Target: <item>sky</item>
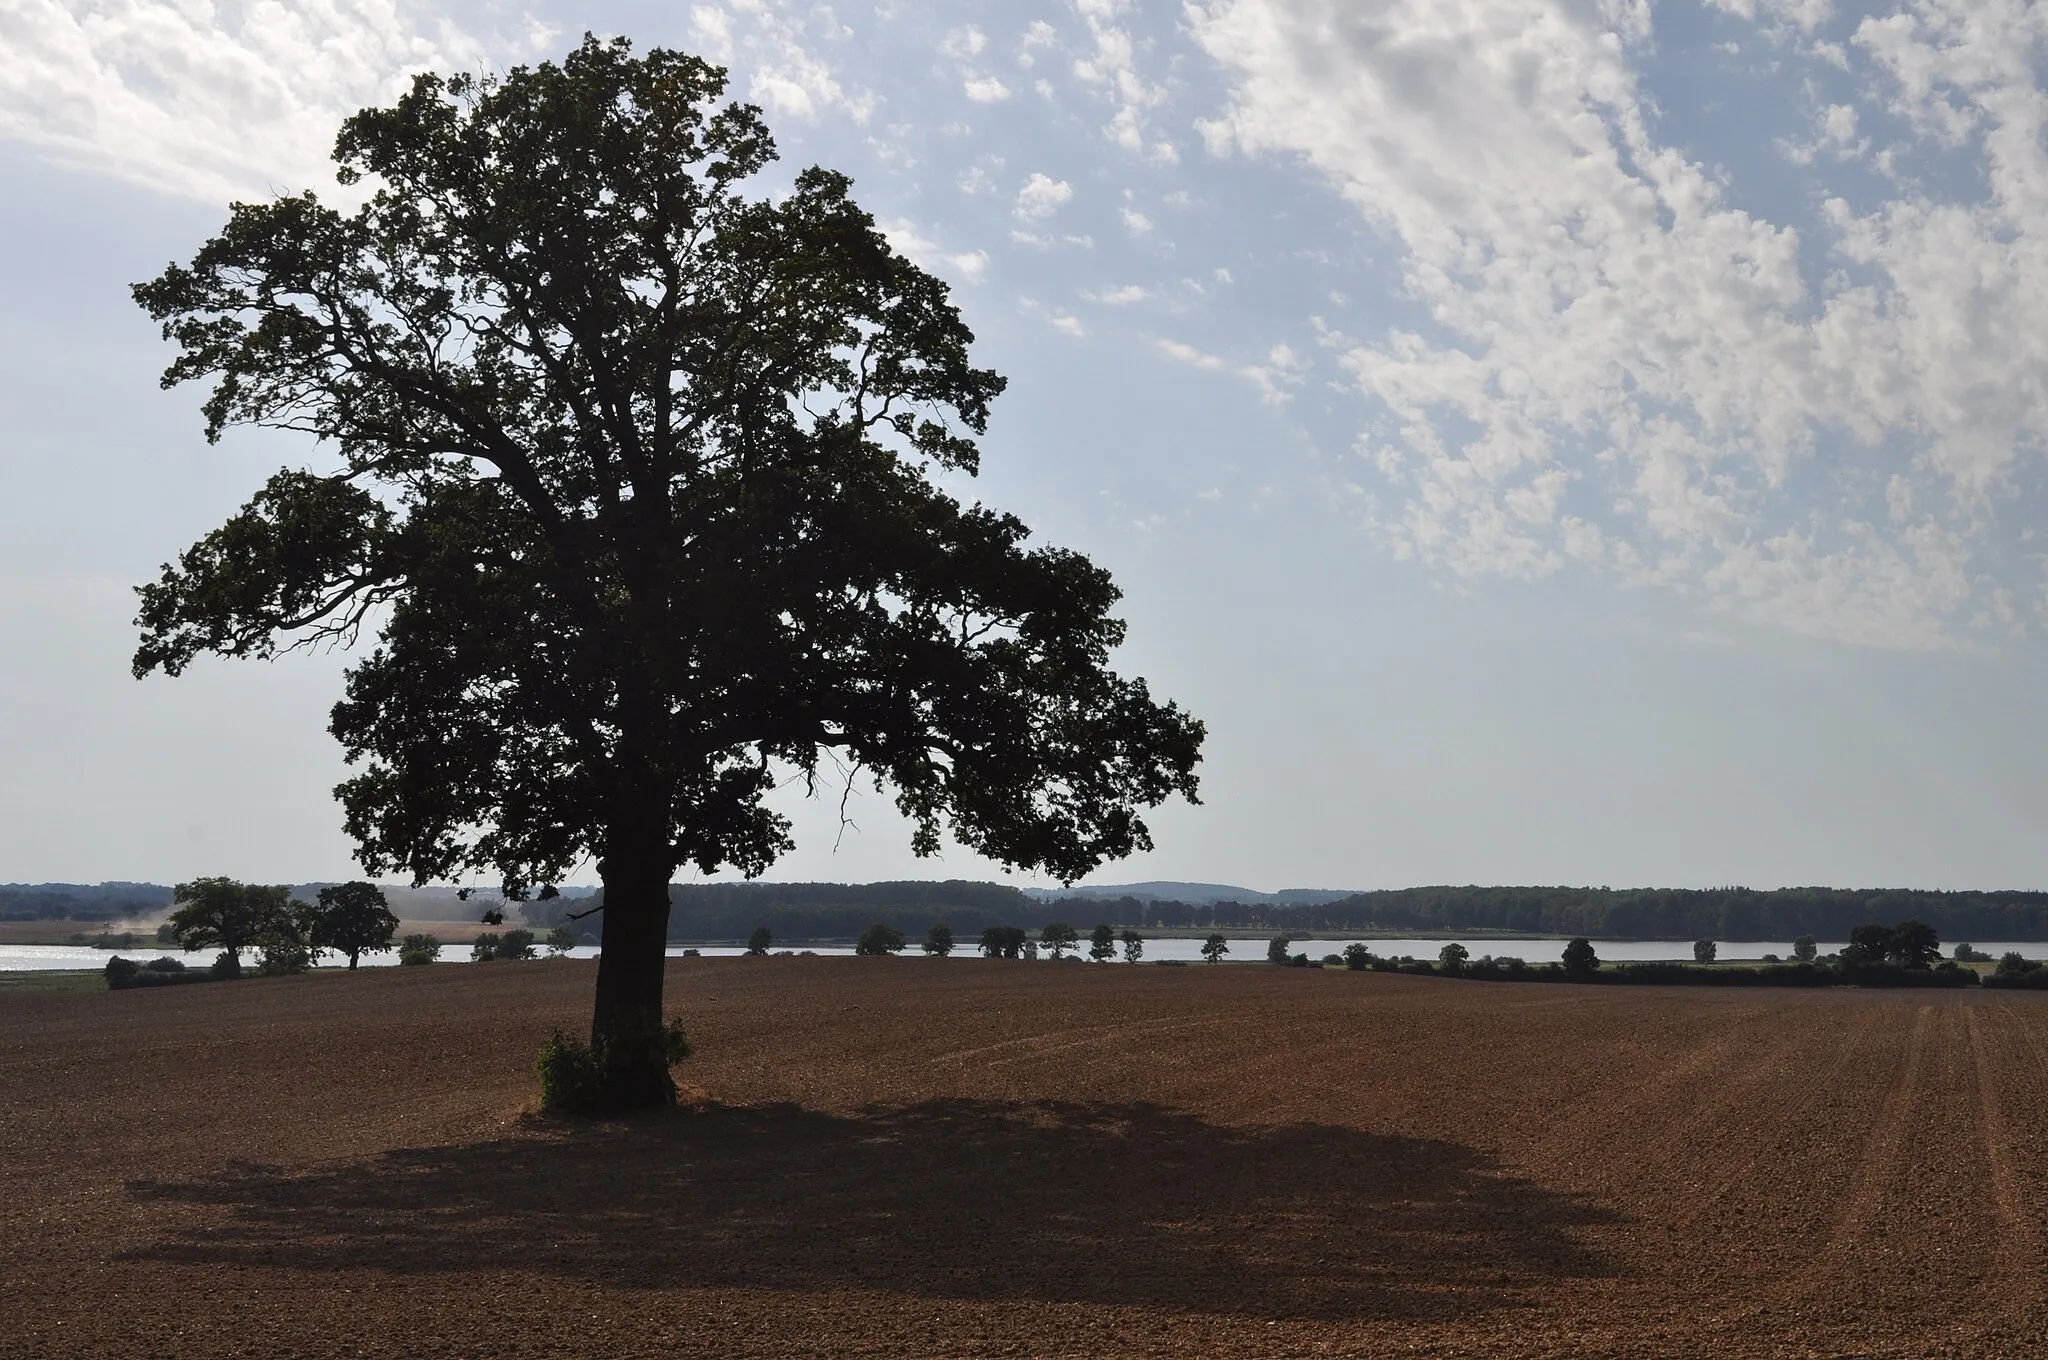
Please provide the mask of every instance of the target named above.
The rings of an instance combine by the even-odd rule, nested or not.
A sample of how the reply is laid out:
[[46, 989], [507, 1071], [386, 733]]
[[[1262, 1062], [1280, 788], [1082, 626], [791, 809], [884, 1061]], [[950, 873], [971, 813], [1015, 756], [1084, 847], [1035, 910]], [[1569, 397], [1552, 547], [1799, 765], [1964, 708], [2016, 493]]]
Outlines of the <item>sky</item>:
[[[2048, 888], [2048, 541], [2038, 539], [2048, 438], [2048, 12], [2017, 0], [1845, 6], [1817, 0], [1561, 3], [1556, 0], [1021, 0], [1017, 3], [416, 4], [385, 0], [0, 0], [0, 759], [0, 881], [343, 878], [354, 873], [331, 790], [346, 771], [325, 726], [347, 656], [200, 663], [178, 680], [129, 678], [135, 585], [237, 508], [277, 466], [320, 466], [321, 449], [261, 431], [204, 443], [196, 389], [159, 390], [168, 351], [126, 290], [198, 249], [234, 201], [333, 186], [327, 154], [341, 117], [397, 95], [414, 71], [495, 70], [561, 56], [586, 30], [707, 56], [766, 114], [789, 174], [813, 162], [841, 169], [899, 249], [951, 284], [983, 362], [1006, 375], [974, 493], [1114, 572], [1131, 634], [1116, 662], [1208, 723], [1202, 803], [1154, 813], [1155, 848], [1089, 880], [1189, 879], [1269, 889], [1460, 883]], [[960, 847], [919, 861], [887, 800], [858, 788], [847, 804], [780, 793], [799, 841], [771, 878], [1001, 877]]]

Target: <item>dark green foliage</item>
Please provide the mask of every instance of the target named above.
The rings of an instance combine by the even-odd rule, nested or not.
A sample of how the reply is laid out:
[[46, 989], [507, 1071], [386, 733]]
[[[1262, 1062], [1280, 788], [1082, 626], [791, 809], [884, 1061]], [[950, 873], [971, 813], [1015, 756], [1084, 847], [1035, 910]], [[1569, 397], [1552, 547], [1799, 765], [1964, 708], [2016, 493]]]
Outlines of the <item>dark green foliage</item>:
[[886, 924], [876, 923], [863, 932], [855, 946], [856, 955], [873, 956], [890, 955], [901, 951], [906, 945], [906, 939], [902, 932]]
[[278, 934], [268, 939], [263, 943], [260, 971], [264, 976], [282, 976], [295, 975], [305, 972], [314, 962], [314, 953], [301, 937]]
[[1810, 934], [1800, 935], [1794, 942], [1793, 951], [1795, 960], [1804, 963], [1811, 963], [1817, 957], [1818, 947], [1815, 937]]
[[1952, 958], [1958, 962], [1990, 962], [1992, 957], [1987, 953], [1977, 949], [1971, 943], [1959, 942], [1952, 949]]
[[108, 960], [103, 971], [109, 990], [188, 984], [215, 980], [213, 972], [190, 969], [180, 960], [162, 957], [140, 965], [117, 954]]
[[[973, 474], [1000, 377], [969, 362], [971, 336], [942, 283], [894, 251], [838, 174], [814, 167], [783, 177], [756, 107], [726, 102], [724, 72], [684, 54], [588, 38], [564, 59], [490, 79], [420, 74], [397, 104], [350, 117], [334, 143], [340, 182], [364, 190], [346, 212], [304, 195], [235, 206], [219, 237], [133, 294], [179, 350], [163, 381], [212, 383], [203, 407], [209, 439], [238, 424], [283, 429], [324, 441], [333, 472], [284, 471], [141, 591], [135, 673], [179, 673], [203, 652], [247, 657], [377, 637], [350, 672], [329, 726], [358, 772], [337, 790], [362, 865], [427, 881], [490, 872], [515, 895], [593, 859], [606, 886], [592, 1033], [648, 1034], [660, 1015], [667, 886], [680, 866], [760, 874], [790, 847], [788, 821], [765, 804], [783, 768], [814, 775], [841, 760], [893, 790], [919, 855], [937, 854], [946, 836], [998, 861], [1069, 880], [1153, 844], [1141, 811], [1195, 789], [1202, 725], [1108, 667], [1124, 633], [1110, 576], [1078, 553], [1030, 545], [1021, 520], [955, 499], [944, 483]], [[607, 1072], [646, 1046], [613, 1039]], [[665, 1081], [644, 1052], [643, 1095]]]
[[1144, 941], [1142, 936], [1135, 930], [1127, 928], [1120, 933], [1119, 939], [1124, 960], [1128, 963], [1136, 964], [1142, 958]]
[[315, 949], [332, 949], [347, 957], [350, 970], [356, 969], [361, 954], [389, 951], [399, 920], [389, 909], [384, 893], [373, 883], [359, 881], [319, 888], [317, 895], [318, 906], [309, 941]]
[[1709, 939], [1696, 940], [1693, 946], [1693, 954], [1695, 962], [1701, 964], [1709, 964], [1715, 961], [1717, 954], [1717, 945], [1716, 941]]
[[565, 956], [576, 947], [577, 940], [573, 927], [565, 922], [552, 927], [545, 938], [545, 942], [551, 956], [558, 957]]
[[1470, 955], [1466, 946], [1461, 943], [1453, 941], [1445, 944], [1440, 950], [1437, 965], [1440, 971], [1450, 975], [1456, 975], [1462, 971]]
[[1229, 945], [1226, 937], [1219, 933], [1212, 933], [1205, 940], [1201, 948], [1203, 959], [1210, 963], [1218, 963], [1229, 951]]
[[1580, 937], [1571, 940], [1564, 948], [1561, 961], [1564, 972], [1575, 979], [1581, 979], [1592, 976], [1600, 966], [1596, 951], [1587, 939]]
[[661, 1029], [652, 1042], [635, 1046], [651, 1050], [628, 1057], [616, 1051], [621, 1045], [606, 1042], [591, 1046], [556, 1029], [540, 1050], [535, 1068], [539, 1082], [541, 1109], [553, 1113], [594, 1117], [661, 1101], [621, 1100], [618, 1096], [618, 1068], [636, 1073], [658, 1063], [669, 1086], [668, 1099], [673, 1101], [675, 1087], [665, 1071], [687, 1059], [693, 1051], [679, 1021], [670, 1021]]
[[1289, 936], [1277, 935], [1268, 940], [1266, 956], [1269, 963], [1284, 964], [1289, 963], [1289, 950], [1292, 942]]
[[1861, 968], [1882, 965], [1915, 970], [1929, 968], [1939, 957], [1939, 938], [1933, 928], [1917, 920], [1909, 919], [1892, 926], [1870, 923], [1861, 924], [1851, 929], [1848, 946], [1842, 951], [1841, 962], [1847, 968]]
[[2028, 959], [2016, 951], [2008, 951], [2001, 958], [1993, 975], [1983, 979], [1983, 985], [1998, 988], [2023, 989], [2048, 989], [2048, 966], [2039, 961]]
[[498, 959], [498, 949], [502, 942], [500, 935], [492, 932], [479, 933], [473, 940], [471, 947], [471, 958], [473, 962], [489, 962]]
[[510, 961], [531, 960], [535, 955], [535, 937], [532, 931], [522, 929], [512, 929], [504, 932], [498, 939], [494, 957], [499, 960]]
[[442, 945], [438, 938], [430, 934], [412, 934], [404, 938], [399, 947], [399, 961], [402, 966], [414, 966], [430, 964], [438, 961]]
[[935, 922], [930, 928], [921, 947], [924, 953], [931, 956], [944, 957], [949, 956], [955, 946], [952, 929], [947, 922]]
[[763, 956], [767, 954], [773, 939], [772, 931], [766, 925], [755, 928], [748, 937], [747, 954], [755, 956]]
[[299, 925], [292, 913], [289, 887], [243, 884], [225, 877], [210, 877], [178, 885], [174, 890], [175, 909], [168, 922], [178, 943], [187, 951], [217, 947], [228, 961], [225, 967], [229, 976], [240, 973], [242, 951], [275, 940], [299, 935]]
[[1022, 927], [1005, 925], [985, 927], [982, 932], [979, 950], [985, 957], [1015, 959], [1019, 957], [1027, 941], [1026, 933]]
[[1911, 969], [1930, 968], [1940, 957], [1940, 943], [1938, 934], [1933, 927], [1916, 919], [1906, 919], [1892, 928], [1889, 958], [1900, 966]]
[[1072, 925], [1063, 921], [1054, 921], [1042, 927], [1039, 934], [1039, 944], [1051, 953], [1052, 958], [1056, 960], [1062, 958], [1067, 950], [1078, 948], [1078, 933]]
[[1089, 954], [1092, 961], [1106, 962], [1115, 958], [1117, 950], [1115, 929], [1107, 923], [1097, 924], [1090, 934]]
[[1354, 971], [1366, 970], [1374, 961], [1374, 957], [1369, 947], [1361, 942], [1353, 942], [1345, 947], [1342, 953], [1342, 961], [1347, 968]]

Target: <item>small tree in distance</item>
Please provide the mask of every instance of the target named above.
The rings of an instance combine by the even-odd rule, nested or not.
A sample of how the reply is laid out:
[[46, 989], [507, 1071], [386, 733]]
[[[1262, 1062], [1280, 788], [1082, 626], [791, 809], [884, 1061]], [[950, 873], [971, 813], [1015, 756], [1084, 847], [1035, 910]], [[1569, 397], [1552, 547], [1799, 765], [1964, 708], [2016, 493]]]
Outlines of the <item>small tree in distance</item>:
[[1710, 964], [1716, 961], [1717, 953], [1717, 942], [1711, 939], [1701, 939], [1694, 942], [1693, 951], [1695, 962], [1701, 964]]
[[906, 946], [906, 939], [900, 931], [886, 924], [877, 922], [866, 929], [856, 943], [855, 954], [865, 956], [894, 955]]
[[1445, 944], [1439, 952], [1438, 965], [1443, 972], [1453, 975], [1461, 974], [1470, 956], [1468, 948], [1461, 943], [1453, 941]]
[[317, 895], [318, 904], [310, 935], [314, 948], [331, 949], [347, 957], [349, 970], [356, 970], [360, 954], [388, 951], [399, 920], [389, 909], [384, 892], [373, 883], [358, 881], [320, 888]]
[[1026, 942], [1026, 934], [1022, 927], [1004, 925], [983, 928], [979, 949], [986, 957], [1015, 959], [1020, 957]]
[[565, 922], [552, 927], [547, 936], [545, 942], [551, 956], [556, 957], [566, 956], [576, 945], [576, 936], [573, 928]]
[[430, 934], [412, 934], [404, 938], [399, 947], [399, 961], [402, 966], [414, 966], [430, 964], [438, 961], [442, 946], [438, 938]]
[[1221, 933], [1212, 933], [1206, 939], [1201, 949], [1202, 956], [1207, 962], [1217, 963], [1230, 951], [1227, 939]]
[[766, 955], [772, 942], [772, 931], [764, 925], [756, 928], [749, 936], [746, 951], [749, 956], [761, 956]]
[[1112, 960], [1116, 953], [1116, 938], [1114, 929], [1105, 923], [1097, 925], [1091, 933], [1089, 952], [1090, 958], [1097, 962], [1106, 962]]
[[933, 924], [929, 929], [926, 938], [921, 947], [924, 953], [931, 956], [948, 957], [955, 947], [954, 937], [949, 924], [942, 921]]
[[226, 976], [240, 975], [242, 951], [263, 944], [289, 917], [289, 888], [282, 886], [247, 885], [225, 877], [199, 878], [174, 888], [175, 909], [168, 920], [180, 945], [188, 952], [211, 947], [221, 949], [224, 961], [219, 970]]
[[1128, 963], [1136, 963], [1142, 958], [1144, 939], [1135, 929], [1125, 928], [1121, 933], [1120, 940], [1124, 960]]
[[1066, 950], [1077, 948], [1079, 935], [1073, 926], [1065, 922], [1050, 922], [1040, 930], [1040, 942], [1055, 960], [1062, 958]]
[[1793, 947], [1794, 958], [1800, 962], [1811, 963], [1817, 956], [1818, 948], [1816, 938], [1811, 935], [1802, 935], [1795, 940]]
[[1342, 953], [1346, 968], [1355, 971], [1362, 971], [1370, 967], [1374, 958], [1368, 946], [1361, 942], [1353, 942], [1345, 947]]
[[1587, 979], [1595, 974], [1599, 966], [1597, 954], [1590, 941], [1582, 936], [1570, 941], [1563, 951], [1562, 961], [1564, 970], [1568, 975], [1578, 979]]
[[1267, 948], [1267, 959], [1269, 963], [1284, 964], [1289, 963], [1289, 950], [1292, 942], [1290, 937], [1283, 935], [1276, 935], [1269, 940]]

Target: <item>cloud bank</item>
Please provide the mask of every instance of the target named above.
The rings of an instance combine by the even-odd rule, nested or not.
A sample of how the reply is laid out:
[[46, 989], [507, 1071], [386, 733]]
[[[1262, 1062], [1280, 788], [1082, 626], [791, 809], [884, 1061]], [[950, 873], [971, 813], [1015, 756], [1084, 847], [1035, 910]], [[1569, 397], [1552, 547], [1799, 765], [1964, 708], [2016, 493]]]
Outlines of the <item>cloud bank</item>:
[[[1350, 385], [1375, 411], [1358, 444], [1378, 478], [1373, 521], [1397, 550], [1464, 579], [1543, 576], [1578, 565], [1687, 592], [1800, 631], [1878, 646], [1937, 646], [1976, 629], [2018, 629], [2042, 613], [2040, 558], [2018, 546], [2047, 431], [2048, 161], [2041, 142], [2043, 14], [2018, 0], [1917, 0], [1888, 15], [1838, 19], [1822, 4], [1725, 5], [1793, 79], [1828, 80], [1850, 97], [1815, 106], [1810, 138], [1786, 151], [1817, 174], [1807, 222], [1776, 222], [1738, 204], [1722, 176], [1660, 134], [1656, 96], [1642, 73], [1656, 52], [1648, 5], [1549, 1], [1221, 0], [1188, 8], [1196, 41], [1230, 76], [1228, 104], [1201, 126], [1212, 150], [1305, 162], [1401, 249], [1404, 287], [1429, 322], [1361, 336], [1324, 333]], [[1963, 182], [1925, 167], [1961, 157], [1982, 173]]]

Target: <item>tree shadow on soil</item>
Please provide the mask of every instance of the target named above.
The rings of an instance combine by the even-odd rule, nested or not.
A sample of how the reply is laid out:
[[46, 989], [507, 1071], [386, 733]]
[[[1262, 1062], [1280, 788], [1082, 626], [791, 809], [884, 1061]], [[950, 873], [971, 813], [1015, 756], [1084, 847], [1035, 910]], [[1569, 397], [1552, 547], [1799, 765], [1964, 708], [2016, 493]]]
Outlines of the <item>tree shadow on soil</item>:
[[1573, 1231], [1617, 1219], [1613, 1212], [1502, 1173], [1463, 1146], [1310, 1124], [1244, 1131], [1148, 1105], [937, 1101], [841, 1116], [788, 1106], [722, 1109], [454, 1147], [396, 1150], [369, 1162], [294, 1174], [243, 1163], [200, 1181], [130, 1183], [136, 1199], [221, 1208], [225, 1222], [176, 1230], [128, 1257], [185, 1265], [418, 1273], [527, 1271], [622, 1287], [856, 1288], [949, 1299], [1089, 1302], [1309, 1320], [1446, 1319], [1527, 1301], [1564, 1279], [1611, 1274]]

